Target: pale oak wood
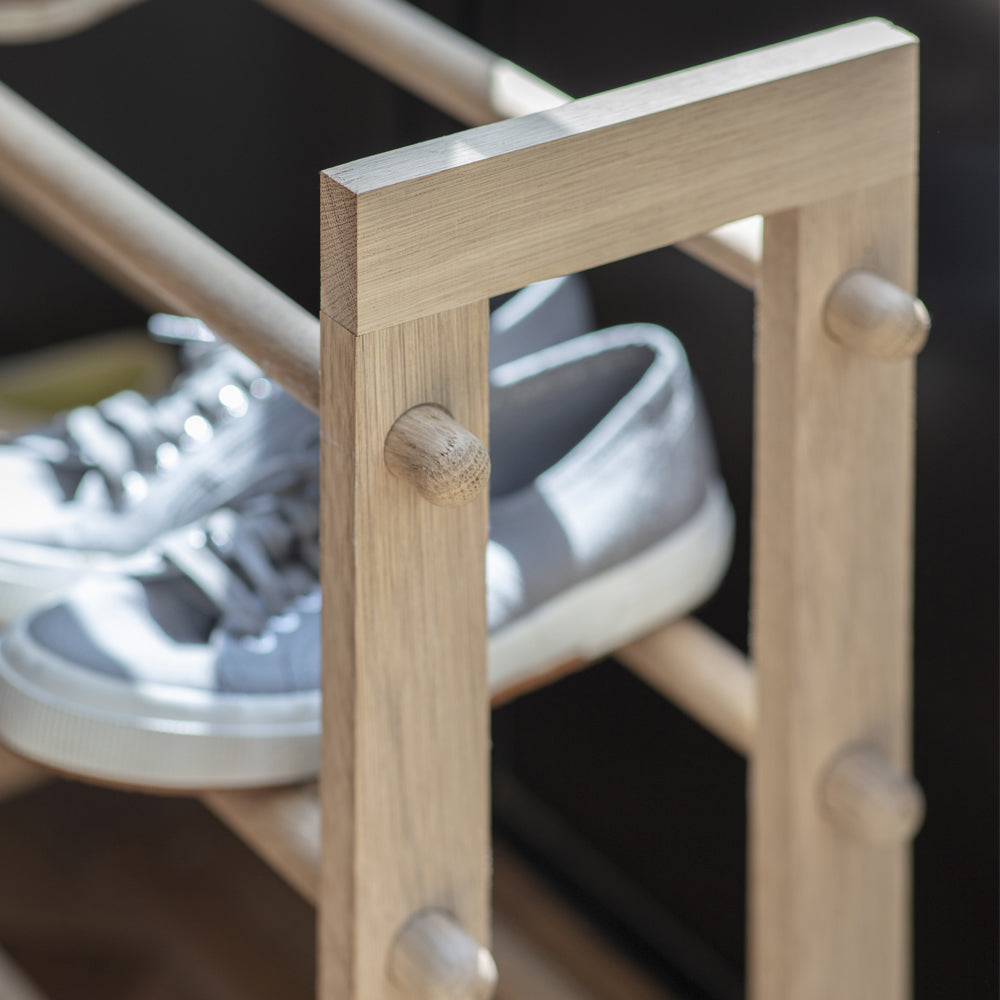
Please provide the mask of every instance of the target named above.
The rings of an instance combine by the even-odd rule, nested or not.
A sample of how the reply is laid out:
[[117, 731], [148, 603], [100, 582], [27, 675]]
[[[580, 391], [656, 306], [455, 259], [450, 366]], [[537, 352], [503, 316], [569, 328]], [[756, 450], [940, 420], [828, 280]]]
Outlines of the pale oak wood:
[[[444, 310], [538, 280], [595, 266], [681, 240], [756, 212], [771, 213], [906, 173], [915, 158], [916, 126], [907, 104], [917, 75], [914, 37], [881, 21], [866, 21], [577, 101], [573, 104], [372, 157], [323, 172], [324, 203], [339, 206], [340, 223], [325, 227], [326, 253], [343, 270], [322, 294], [322, 309], [344, 327], [362, 333]], [[360, 237], [352, 220], [366, 223]]]
[[[750, 778], [750, 993], [757, 1000], [900, 1000], [909, 994], [909, 852], [907, 844], [873, 845], [841, 831], [822, 804], [822, 780], [831, 762], [858, 741], [873, 747], [902, 774], [908, 770], [910, 738], [911, 573], [913, 442], [913, 361], [886, 365], [852, 353], [824, 333], [822, 308], [832, 285], [851, 269], [868, 267], [912, 293], [915, 271], [915, 185], [912, 175], [767, 218], [758, 311], [751, 652], [757, 672], [759, 722]], [[915, 88], [907, 112], [915, 116]]]
[[[486, 667], [485, 566], [488, 497], [483, 492], [462, 507], [436, 508], [388, 471], [382, 443], [401, 413], [424, 402], [441, 405], [483, 442], [487, 438], [488, 309], [484, 302], [358, 338], [326, 318], [323, 322], [322, 515], [323, 559], [323, 856], [320, 916], [320, 996], [325, 1000], [368, 1000], [390, 996], [385, 967], [395, 936], [414, 914], [430, 908], [449, 912], [477, 942], [489, 942], [489, 704]], [[323, 266], [324, 282], [332, 280], [328, 259]]]
[[0, 747], [0, 800], [15, 795], [47, 780], [51, 777], [50, 773]]
[[467, 125], [478, 125], [562, 105], [570, 97], [408, 3], [397, 0], [260, 0], [264, 5], [339, 48]]
[[869, 271], [860, 269], [849, 272], [834, 285], [824, 307], [824, 319], [827, 332], [845, 346], [865, 356], [890, 361], [912, 357], [920, 351], [926, 342], [930, 327], [930, 319], [924, 304], [918, 299], [892, 283]]
[[427, 500], [439, 506], [459, 506], [469, 501], [486, 487], [490, 472], [489, 453], [482, 443], [438, 406], [424, 404], [405, 411], [393, 425], [385, 439], [385, 462], [394, 475], [407, 482]]
[[490, 1000], [495, 995], [498, 979], [497, 967], [492, 955], [461, 928], [450, 915], [440, 911], [430, 910], [415, 914], [400, 931], [392, 945], [388, 961], [388, 977], [406, 996], [419, 1000]]
[[710, 629], [693, 619], [684, 619], [673, 623], [616, 651], [614, 657], [734, 749], [744, 754], [752, 754], [757, 728], [757, 696], [754, 672], [742, 654]]
[[850, 747], [831, 764], [822, 780], [821, 793], [824, 805], [836, 823], [847, 833], [873, 843], [894, 843], [911, 839], [919, 829], [925, 812], [924, 796], [920, 787], [911, 776], [893, 767], [879, 750], [866, 746]]
[[82, 31], [107, 18], [139, 3], [144, 0], [0, 0], [0, 44], [33, 43], [62, 37]]
[[5, 1000], [46, 1000], [45, 996], [20, 970], [4, 951], [0, 948], [0, 996]]
[[115, 281], [141, 300], [200, 318], [217, 333], [247, 353], [305, 405], [318, 409], [319, 336], [315, 318], [8, 89], [0, 85], [0, 192], [9, 203]]
[[318, 790], [315, 782], [286, 788], [218, 791], [204, 794], [200, 798], [212, 811], [306, 898], [314, 901], [319, 874], [320, 828]]
[[[403, 0], [259, 0], [265, 5], [471, 127], [542, 111], [569, 103], [572, 98]], [[761, 221], [758, 217], [737, 222], [678, 244], [679, 248], [747, 287], [752, 287], [760, 257]]]
[[[635, 965], [546, 886], [543, 881], [506, 849], [499, 849], [494, 856], [494, 951], [500, 972], [499, 1000], [607, 1000], [671, 1000], [668, 993]], [[320, 809], [318, 787], [312, 783], [288, 789], [212, 792], [201, 799], [308, 901], [316, 902], [319, 891], [320, 845]]]
[[711, 232], [676, 243], [678, 248], [749, 290], [755, 290], [760, 266], [763, 220], [759, 214], [718, 227]]
[[[553, 1000], [582, 1000], [581, 993], [596, 1000], [671, 1000], [673, 994], [618, 950], [595, 927], [555, 893], [510, 850], [501, 846], [495, 852], [494, 901], [497, 930], [497, 955], [501, 976], [501, 999], [549, 997], [535, 992], [533, 980], [520, 972], [511, 952], [517, 948], [518, 939], [528, 943], [545, 961], [538, 970], [553, 987]], [[559, 971], [560, 977], [545, 976], [546, 967]], [[504, 949], [500, 947], [501, 931], [506, 939]]]

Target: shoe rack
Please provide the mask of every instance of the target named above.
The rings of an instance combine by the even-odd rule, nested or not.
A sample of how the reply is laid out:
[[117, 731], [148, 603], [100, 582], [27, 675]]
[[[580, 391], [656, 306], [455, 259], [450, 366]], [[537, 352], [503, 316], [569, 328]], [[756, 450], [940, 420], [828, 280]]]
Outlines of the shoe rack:
[[488, 298], [521, 285], [675, 244], [755, 291], [757, 304], [750, 660], [694, 620], [679, 621], [616, 652], [617, 658], [749, 759], [748, 991], [755, 1000], [901, 1000], [910, 995], [910, 842], [922, 819], [923, 795], [909, 774], [914, 356], [927, 336], [927, 317], [914, 292], [916, 242], [917, 41], [885, 21], [868, 20], [575, 101], [397, 0], [265, 0], [270, 6], [478, 128], [328, 169], [322, 176], [321, 317], [308, 314], [8, 91], [0, 92], [0, 189], [7, 201], [127, 290], [197, 316], [247, 353], [321, 417], [323, 428], [324, 741], [318, 786], [204, 794], [204, 802], [319, 908], [319, 1000], [473, 1000], [494, 995], [496, 972], [490, 952], [489, 708], [485, 604]]

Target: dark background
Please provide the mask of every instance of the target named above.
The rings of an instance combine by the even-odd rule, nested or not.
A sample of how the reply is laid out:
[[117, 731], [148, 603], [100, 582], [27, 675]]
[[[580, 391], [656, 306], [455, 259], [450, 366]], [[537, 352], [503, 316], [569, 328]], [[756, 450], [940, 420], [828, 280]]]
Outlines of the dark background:
[[[614, 5], [562, 0], [425, 0], [422, 7], [578, 97], [870, 15], [884, 16], [922, 37], [923, 109], [920, 288], [935, 325], [919, 364], [915, 632], [915, 770], [928, 795], [928, 818], [915, 844], [916, 989], [919, 1000], [997, 995], [997, 342], [997, 13], [985, 0], [855, 3], [685, 4], [679, 13], [654, 0], [620, 0]], [[0, 78], [311, 310], [318, 306], [317, 173], [321, 168], [457, 129], [457, 124], [246, 0], [156, 0], [75, 38], [0, 50]], [[745, 763], [615, 664], [608, 662], [494, 713], [496, 828], [657, 972], [695, 997], [738, 997], [742, 990]], [[731, 641], [746, 646], [751, 425], [752, 299], [746, 292], [671, 249], [600, 268], [589, 275], [602, 325], [635, 320], [661, 322], [683, 338], [710, 405], [723, 466], [739, 518], [734, 568], [702, 617]], [[9, 213], [0, 209], [0, 353], [10, 354], [145, 319], [142, 313]]]

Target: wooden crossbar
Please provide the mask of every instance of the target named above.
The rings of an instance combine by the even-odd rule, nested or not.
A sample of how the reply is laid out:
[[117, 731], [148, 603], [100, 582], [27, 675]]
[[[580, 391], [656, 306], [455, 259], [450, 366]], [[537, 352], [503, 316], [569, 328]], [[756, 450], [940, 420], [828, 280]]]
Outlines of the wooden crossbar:
[[916, 78], [914, 37], [882, 21], [866, 21], [584, 99], [572, 104], [359, 160], [324, 172], [324, 210], [331, 221], [324, 230], [324, 271], [336, 277], [325, 286], [322, 310], [349, 330], [363, 333], [514, 289], [530, 282], [596, 266], [692, 237], [725, 223], [756, 214], [772, 213], [905, 175], [915, 161], [916, 131], [913, 115], [905, 113]]
[[[403, 0], [259, 0], [265, 5], [468, 125], [475, 126], [558, 107], [571, 102], [571, 97]], [[677, 247], [748, 288], [753, 287], [760, 258], [761, 218], [753, 217], [678, 243]]]
[[318, 412], [319, 400], [319, 329], [317, 319], [10, 90], [0, 84], [0, 192], [10, 205], [135, 298], [202, 319], [212, 329], [248, 354], [300, 401]]

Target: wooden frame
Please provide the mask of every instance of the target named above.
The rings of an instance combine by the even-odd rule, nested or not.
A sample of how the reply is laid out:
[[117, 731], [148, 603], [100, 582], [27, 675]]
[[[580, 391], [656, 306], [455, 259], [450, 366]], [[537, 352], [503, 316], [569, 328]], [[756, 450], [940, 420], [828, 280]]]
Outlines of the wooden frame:
[[[0, 185], [17, 205], [131, 288], [198, 314], [261, 361], [320, 413], [323, 424], [324, 731], [321, 841], [314, 791], [213, 794], [212, 807], [301, 887], [314, 891], [320, 843], [321, 1000], [488, 996], [494, 979], [489, 956], [488, 736], [484, 602], [485, 499], [465, 466], [434, 468], [432, 478], [466, 503], [440, 507], [385, 461], [386, 441], [404, 416], [429, 403], [446, 411], [456, 433], [487, 441], [486, 298], [523, 284], [686, 240], [749, 216], [765, 215], [762, 262], [749, 273], [758, 295], [752, 625], [753, 669], [702, 627], [683, 621], [620, 651], [620, 658], [750, 758], [750, 980], [755, 1000], [900, 1000], [909, 994], [909, 840], [921, 820], [922, 796], [908, 774], [913, 388], [912, 356], [926, 336], [926, 316], [915, 299], [916, 39], [883, 21], [867, 21], [350, 164], [323, 173], [322, 328], [264, 283], [11, 97], [0, 91]], [[720, 254], [714, 235], [703, 256], [746, 282], [746, 253]]]
[[[371, 388], [400, 377], [405, 351], [391, 345], [423, 324], [429, 346], [449, 337], [452, 351], [427, 347], [436, 359], [407, 403], [441, 403], [468, 377], [465, 355], [485, 350], [485, 325], [470, 319], [463, 350], [455, 337], [455, 310], [532, 281], [650, 250], [758, 212], [767, 217], [759, 294], [753, 626], [759, 702], [751, 782], [751, 976], [756, 997], [903, 997], [907, 992], [907, 839], [891, 833], [888, 847], [822, 809], [824, 782], [842, 759], [872, 759], [871, 775], [905, 770], [908, 741], [909, 561], [912, 431], [912, 365], [904, 359], [888, 365], [859, 355], [824, 333], [824, 311], [830, 290], [845, 273], [865, 267], [912, 292], [917, 121], [915, 40], [887, 23], [869, 21], [327, 171], [323, 191], [323, 310], [330, 318], [323, 349], [350, 334], [397, 368], [371, 375]], [[420, 562], [423, 584], [452, 594], [456, 578], [475, 587], [481, 573], [480, 550], [460, 544], [465, 528], [443, 522], [433, 528], [414, 526], [372, 574]], [[388, 929], [354, 910], [349, 921], [360, 941], [378, 940], [377, 957], [342, 954], [343, 905], [324, 916], [324, 961], [337, 968], [328, 996], [371, 996], [359, 970], [356, 992], [345, 992], [341, 966], [382, 968], [392, 947]], [[441, 893], [478, 916], [465, 925], [479, 940], [487, 891], [479, 861], [461, 873], [461, 857], [480, 858], [481, 828], [472, 824], [466, 851], [448, 847], [449, 873], [409, 911], [440, 907]], [[371, 512], [389, 474], [379, 460], [387, 426], [403, 409], [391, 404], [366, 445], [371, 479], [353, 478], [348, 491], [332, 473], [347, 442], [329, 422], [326, 497]], [[439, 683], [434, 697], [459, 720], [477, 716], [482, 702], [456, 666], [452, 687]], [[326, 885], [338, 885], [352, 864], [358, 892], [386, 898], [353, 855], [341, 862], [324, 834]], [[442, 832], [455, 812], [456, 793], [442, 783], [422, 801], [423, 823]], [[326, 730], [346, 733], [375, 708], [343, 701], [343, 660], [336, 665], [339, 696]], [[463, 726], [455, 726], [443, 758], [485, 759], [485, 746]], [[403, 621], [419, 622], [427, 593], [413, 585], [393, 598]], [[402, 668], [358, 651], [352, 676], [373, 677]], [[338, 742], [325, 750], [324, 767], [341, 775], [349, 758]], [[327, 823], [337, 831], [345, 803], [334, 785]], [[339, 552], [327, 538], [327, 574], [335, 572], [352, 539]], [[424, 752], [417, 737], [392, 755], [400, 763]], [[485, 794], [482, 784], [466, 779], [464, 799]], [[382, 781], [398, 784], [396, 767], [383, 761]], [[387, 531], [398, 509], [384, 506], [380, 522]], [[915, 791], [900, 781], [906, 816]], [[383, 866], [402, 853], [385, 843]], [[327, 363], [323, 372], [332, 379], [343, 365]], [[368, 839], [361, 819], [353, 837]], [[420, 657], [406, 669], [428, 670]], [[473, 616], [452, 626], [461, 634]], [[348, 391], [333, 384], [332, 400]], [[448, 615], [438, 607], [434, 628]]]

